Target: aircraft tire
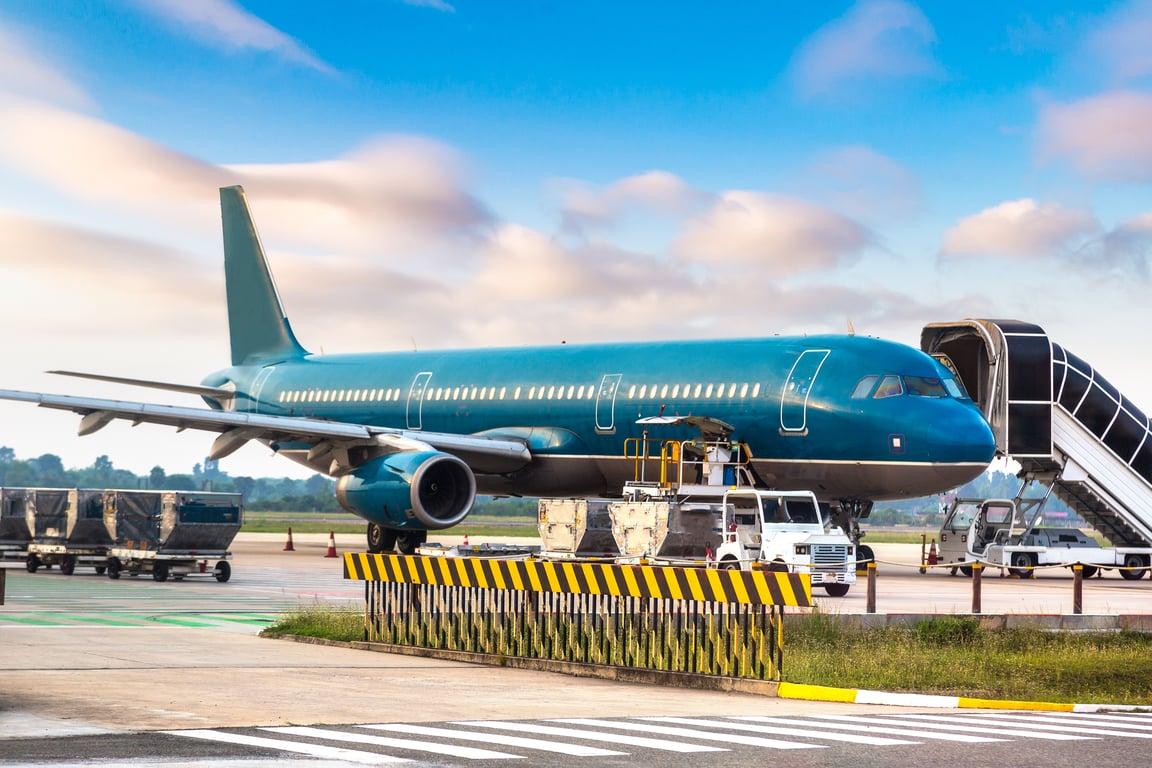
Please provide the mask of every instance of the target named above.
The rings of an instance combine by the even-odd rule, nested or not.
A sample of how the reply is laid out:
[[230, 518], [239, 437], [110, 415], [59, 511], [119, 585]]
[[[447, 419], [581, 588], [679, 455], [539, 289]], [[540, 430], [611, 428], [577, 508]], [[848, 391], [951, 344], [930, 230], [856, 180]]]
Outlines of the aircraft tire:
[[396, 547], [401, 554], [410, 555], [415, 554], [417, 548], [422, 545], [427, 541], [428, 531], [418, 530], [397, 532]]
[[397, 530], [375, 523], [369, 523], [367, 527], [367, 548], [369, 553], [378, 554], [395, 551], [398, 534]]
[[848, 594], [851, 585], [847, 584], [825, 584], [824, 588], [828, 595], [834, 597], [842, 597]]
[[875, 561], [875, 555], [873, 549], [867, 545], [859, 545], [857, 548], [857, 569], [862, 570], [867, 568], [867, 563]]

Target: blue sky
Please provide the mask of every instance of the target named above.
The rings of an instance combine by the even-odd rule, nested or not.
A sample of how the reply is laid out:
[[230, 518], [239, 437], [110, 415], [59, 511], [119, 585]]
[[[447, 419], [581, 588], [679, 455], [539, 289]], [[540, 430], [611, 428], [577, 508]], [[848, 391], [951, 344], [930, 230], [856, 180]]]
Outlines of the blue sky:
[[[315, 349], [339, 350], [692, 336], [705, 337], [841, 330], [849, 319], [863, 332], [916, 343], [923, 322], [966, 316], [1015, 316], [1041, 323], [1062, 343], [1097, 365], [1145, 410], [1152, 409], [1152, 365], [1130, 348], [1152, 325], [1148, 306], [1152, 163], [1152, 2], [955, 4], [877, 0], [831, 3], [501, 3], [371, 0], [327, 4], [240, 0], [7, 0], [0, 13], [0, 232], [0, 259], [18, 298], [0, 311], [5, 328], [21, 327], [5, 386], [77, 391], [39, 372], [51, 367], [85, 367], [128, 375], [196, 379], [226, 361], [214, 187], [245, 183], [299, 335]], [[133, 469], [146, 469], [155, 452], [125, 429], [77, 441], [70, 419], [3, 406], [7, 442], [25, 454], [53, 450], [75, 464], [107, 451]], [[208, 441], [154, 433], [171, 470], [191, 465]], [[290, 471], [248, 448], [230, 460], [232, 471]]]

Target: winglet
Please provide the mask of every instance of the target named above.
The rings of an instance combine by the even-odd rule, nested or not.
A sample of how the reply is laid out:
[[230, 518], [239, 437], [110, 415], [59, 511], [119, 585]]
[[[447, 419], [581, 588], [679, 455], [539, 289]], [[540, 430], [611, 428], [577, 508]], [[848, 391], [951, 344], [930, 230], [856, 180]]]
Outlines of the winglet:
[[304, 356], [308, 353], [298, 342], [286, 317], [257, 232], [251, 217], [242, 186], [220, 188], [227, 300], [232, 359], [234, 365]]

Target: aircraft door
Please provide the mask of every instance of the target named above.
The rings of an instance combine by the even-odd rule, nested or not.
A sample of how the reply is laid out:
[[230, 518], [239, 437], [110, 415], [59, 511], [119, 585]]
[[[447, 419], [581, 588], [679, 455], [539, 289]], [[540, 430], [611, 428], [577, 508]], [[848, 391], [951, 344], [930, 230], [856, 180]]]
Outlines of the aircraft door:
[[597, 433], [610, 434], [615, 433], [614, 414], [614, 405], [622, 374], [605, 374], [598, 389], [595, 407], [595, 425]]
[[253, 412], [259, 412], [260, 406], [262, 391], [269, 377], [275, 369], [275, 366], [270, 366], [262, 369], [257, 375], [253, 383], [249, 396], [249, 409]]
[[782, 432], [802, 434], [807, 432], [807, 407], [810, 393], [820, 369], [830, 353], [830, 350], [806, 350], [798, 357], [791, 370], [782, 391], [780, 415]]
[[432, 372], [419, 372], [415, 377], [409, 389], [406, 407], [406, 424], [408, 429], [417, 430], [422, 429], [422, 405], [427, 386], [432, 376]]

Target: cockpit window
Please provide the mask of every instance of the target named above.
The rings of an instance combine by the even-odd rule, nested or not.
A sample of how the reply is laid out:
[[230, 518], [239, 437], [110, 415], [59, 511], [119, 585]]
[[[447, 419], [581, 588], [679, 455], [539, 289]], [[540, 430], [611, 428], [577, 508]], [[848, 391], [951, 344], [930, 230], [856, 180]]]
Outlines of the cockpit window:
[[949, 393], [954, 398], [964, 400], [970, 399], [962, 384], [957, 380], [949, 378], [945, 378], [943, 381], [945, 387]]
[[903, 394], [903, 389], [899, 376], [891, 375], [887, 375], [882, 379], [873, 396], [874, 399], [880, 399], [897, 396]]
[[903, 380], [908, 393], [914, 396], [941, 398], [948, 397], [948, 392], [940, 378], [932, 377], [904, 376]]
[[851, 395], [852, 399], [862, 399], [867, 398], [876, 382], [880, 377], [873, 375], [871, 376], [866, 376], [859, 381]]

